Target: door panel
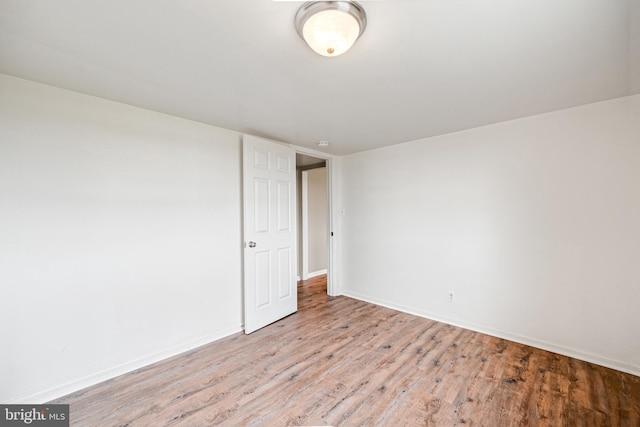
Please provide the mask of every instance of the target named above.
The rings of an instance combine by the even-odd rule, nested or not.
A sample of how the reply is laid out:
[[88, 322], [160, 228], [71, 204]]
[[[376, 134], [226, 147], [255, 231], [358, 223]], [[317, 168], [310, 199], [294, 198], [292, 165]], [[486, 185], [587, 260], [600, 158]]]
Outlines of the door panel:
[[291, 208], [292, 204], [291, 199], [292, 189], [291, 183], [279, 181], [277, 184], [278, 188], [278, 232], [291, 232]]
[[268, 179], [256, 178], [254, 180], [254, 205], [252, 208], [254, 212], [255, 224], [254, 233], [269, 233], [269, 215], [270, 211], [269, 206], [269, 183]]
[[289, 147], [252, 136], [244, 136], [243, 141], [244, 238], [245, 300], [245, 333], [250, 333], [296, 311], [297, 307], [297, 289], [295, 265], [296, 253], [296, 205], [295, 182], [295, 151]]
[[279, 276], [278, 280], [279, 298], [284, 299], [289, 298], [291, 295], [290, 276], [292, 268], [292, 252], [290, 248], [282, 248], [278, 250], [278, 268]]
[[255, 296], [255, 308], [258, 309], [268, 306], [271, 301], [270, 292], [271, 264], [271, 254], [267, 251], [262, 252], [257, 250], [254, 256], [256, 265], [254, 282]]

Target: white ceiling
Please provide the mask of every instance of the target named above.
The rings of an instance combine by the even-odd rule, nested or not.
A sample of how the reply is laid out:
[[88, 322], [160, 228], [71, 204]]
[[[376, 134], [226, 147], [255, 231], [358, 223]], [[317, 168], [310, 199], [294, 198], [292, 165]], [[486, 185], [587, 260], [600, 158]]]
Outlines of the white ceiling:
[[294, 13], [303, 2], [251, 0], [0, 0], [0, 72], [227, 128], [316, 149], [317, 140], [329, 140], [331, 145], [321, 150], [336, 154], [345, 154], [640, 92], [640, 2], [636, 0], [411, 0], [362, 1], [368, 15], [368, 28], [352, 50], [337, 58], [324, 58], [312, 52], [297, 35], [293, 25]]

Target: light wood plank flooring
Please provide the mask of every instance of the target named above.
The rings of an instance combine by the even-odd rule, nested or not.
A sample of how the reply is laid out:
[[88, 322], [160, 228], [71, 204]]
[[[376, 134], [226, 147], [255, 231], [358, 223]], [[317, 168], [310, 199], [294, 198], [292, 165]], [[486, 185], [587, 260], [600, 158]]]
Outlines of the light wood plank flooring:
[[64, 397], [55, 402], [70, 404], [72, 426], [273, 426], [296, 425], [373, 426], [640, 426], [640, 378], [570, 358], [344, 297], [327, 297], [325, 276], [299, 284], [299, 312], [248, 336], [238, 334]]

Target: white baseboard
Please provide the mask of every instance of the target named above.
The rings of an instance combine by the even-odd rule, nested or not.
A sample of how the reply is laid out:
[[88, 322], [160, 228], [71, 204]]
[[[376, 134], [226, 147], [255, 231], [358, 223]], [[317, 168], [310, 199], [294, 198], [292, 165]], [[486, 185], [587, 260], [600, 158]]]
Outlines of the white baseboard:
[[327, 274], [327, 269], [322, 269], [324, 270], [319, 270], [314, 272], [308, 273], [307, 278], [308, 279], [309, 279], [326, 274]]
[[242, 331], [242, 327], [233, 327], [208, 335], [138, 359], [108, 369], [70, 382], [38, 393], [11, 400], [6, 404], [19, 404], [23, 403], [36, 404], [40, 404], [51, 401], [82, 389], [133, 371], [204, 345], [208, 344]]
[[640, 367], [629, 363], [612, 359], [602, 356], [533, 338], [528, 337], [493, 328], [439, 315], [434, 313], [386, 301], [355, 292], [346, 291], [342, 295], [388, 308], [447, 324], [515, 342], [570, 357], [637, 376], [640, 376]]

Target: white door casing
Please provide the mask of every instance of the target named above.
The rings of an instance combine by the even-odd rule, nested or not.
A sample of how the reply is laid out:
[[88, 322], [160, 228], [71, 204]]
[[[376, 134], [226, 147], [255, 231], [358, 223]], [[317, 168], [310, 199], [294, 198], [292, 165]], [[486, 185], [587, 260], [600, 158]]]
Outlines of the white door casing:
[[296, 189], [295, 150], [290, 147], [246, 134], [243, 138], [244, 265], [244, 323], [245, 333], [250, 333], [297, 311], [296, 254]]

